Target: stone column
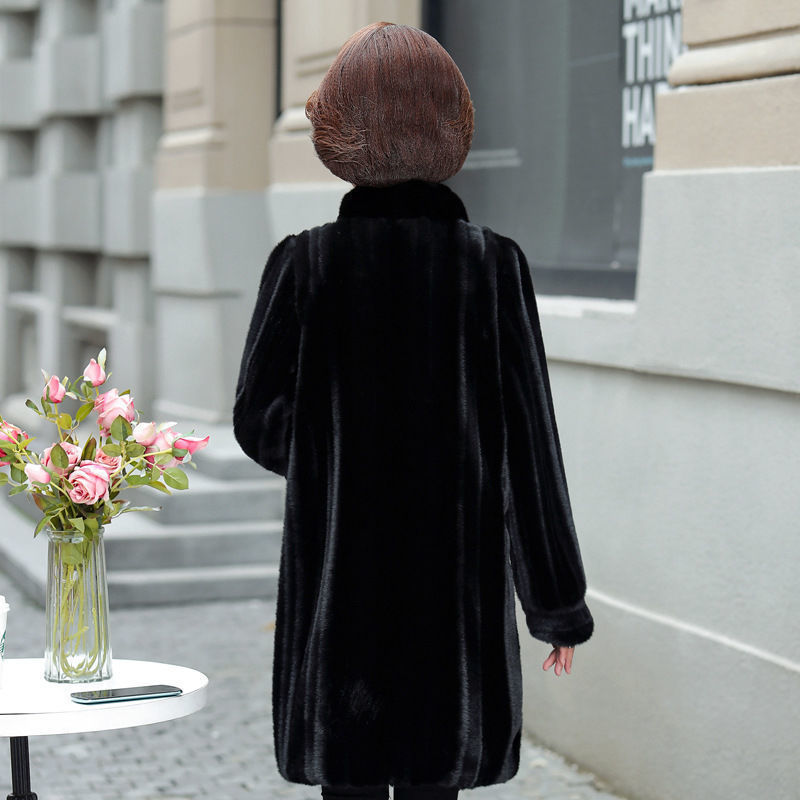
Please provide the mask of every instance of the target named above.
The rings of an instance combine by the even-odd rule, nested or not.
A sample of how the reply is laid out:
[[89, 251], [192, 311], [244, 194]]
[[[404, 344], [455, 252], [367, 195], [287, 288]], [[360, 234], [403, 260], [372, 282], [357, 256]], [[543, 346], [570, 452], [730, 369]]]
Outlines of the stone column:
[[258, 277], [256, 267], [264, 264], [272, 238], [265, 218], [264, 191], [269, 179], [268, 140], [274, 115], [277, 57], [276, 0], [168, 0], [165, 4], [165, 74], [164, 133], [159, 143], [152, 211], [152, 255], [156, 321], [156, 417], [212, 423], [230, 421], [239, 355]]
[[[673, 64], [668, 77], [675, 90], [657, 95], [656, 115], [658, 128], [653, 171], [645, 176], [640, 269], [636, 284], [640, 310], [648, 320], [642, 343], [655, 363], [670, 364], [685, 373], [723, 377], [759, 386], [800, 387], [790, 342], [800, 346], [800, 333], [784, 302], [798, 272], [789, 255], [797, 243], [800, 184], [800, 5], [788, 0], [768, 0], [755, 4], [742, 0], [683, 0], [683, 39], [688, 48]], [[678, 309], [682, 317], [679, 326], [673, 316]], [[664, 338], [664, 328], [674, 331], [670, 337]]]

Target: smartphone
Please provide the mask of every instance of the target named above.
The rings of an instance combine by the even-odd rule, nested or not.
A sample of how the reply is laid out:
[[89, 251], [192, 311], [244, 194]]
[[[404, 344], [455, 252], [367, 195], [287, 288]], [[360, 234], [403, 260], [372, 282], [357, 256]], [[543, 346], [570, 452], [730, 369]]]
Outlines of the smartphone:
[[79, 703], [88, 704], [112, 702], [116, 701], [150, 699], [180, 695], [182, 691], [179, 687], [168, 685], [150, 685], [147, 686], [123, 687], [70, 693], [72, 700]]

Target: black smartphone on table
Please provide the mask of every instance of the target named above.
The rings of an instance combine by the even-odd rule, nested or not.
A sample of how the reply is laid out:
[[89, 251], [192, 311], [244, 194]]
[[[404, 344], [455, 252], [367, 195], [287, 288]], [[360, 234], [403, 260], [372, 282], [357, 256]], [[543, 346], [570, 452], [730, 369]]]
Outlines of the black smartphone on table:
[[175, 696], [182, 694], [182, 690], [178, 687], [169, 685], [150, 685], [146, 686], [125, 687], [74, 692], [70, 694], [71, 699], [76, 702], [86, 704], [102, 703], [118, 701], [148, 699]]

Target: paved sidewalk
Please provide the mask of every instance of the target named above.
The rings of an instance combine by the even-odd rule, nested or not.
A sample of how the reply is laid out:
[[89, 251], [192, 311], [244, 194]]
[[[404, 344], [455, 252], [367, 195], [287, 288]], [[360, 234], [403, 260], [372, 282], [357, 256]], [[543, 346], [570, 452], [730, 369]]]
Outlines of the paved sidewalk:
[[[189, 717], [142, 727], [69, 736], [43, 736], [30, 738], [32, 788], [42, 800], [70, 800], [89, 795], [100, 800], [146, 800], [150, 798], [213, 798], [217, 800], [244, 800], [248, 798], [287, 798], [291, 800], [320, 800], [320, 787], [287, 783], [277, 772], [272, 745], [270, 694], [275, 602], [252, 600], [137, 609], [116, 609], [111, 611], [110, 632], [114, 657], [146, 659], [176, 663], [197, 668], [209, 676], [209, 702], [205, 709]], [[618, 800], [593, 776], [570, 767], [560, 757], [523, 739], [519, 772], [510, 782], [459, 792], [462, 800], [516, 800], [542, 798], [549, 800]], [[6, 646], [6, 657], [42, 657], [45, 613], [21, 595], [0, 570], [0, 593], [6, 595], [10, 605]], [[0, 741], [0, 797], [11, 791], [8, 746]]]

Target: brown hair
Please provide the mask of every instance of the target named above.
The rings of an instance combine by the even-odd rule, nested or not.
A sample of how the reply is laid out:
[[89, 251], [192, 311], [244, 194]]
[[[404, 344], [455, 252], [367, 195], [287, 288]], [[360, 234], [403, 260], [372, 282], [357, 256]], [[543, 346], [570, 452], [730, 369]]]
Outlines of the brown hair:
[[311, 120], [313, 145], [323, 164], [335, 175], [355, 185], [386, 186], [413, 179], [441, 182], [458, 172], [465, 161], [473, 137], [474, 111], [468, 88], [459, 69], [449, 54], [436, 39], [418, 28], [386, 22], [376, 22], [361, 28], [345, 42], [319, 86], [309, 97], [305, 107], [306, 116]]

